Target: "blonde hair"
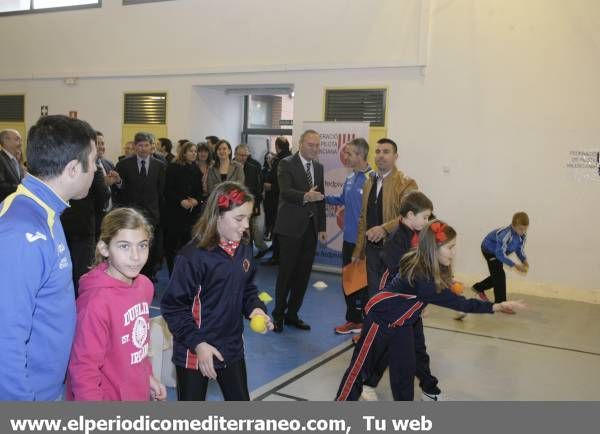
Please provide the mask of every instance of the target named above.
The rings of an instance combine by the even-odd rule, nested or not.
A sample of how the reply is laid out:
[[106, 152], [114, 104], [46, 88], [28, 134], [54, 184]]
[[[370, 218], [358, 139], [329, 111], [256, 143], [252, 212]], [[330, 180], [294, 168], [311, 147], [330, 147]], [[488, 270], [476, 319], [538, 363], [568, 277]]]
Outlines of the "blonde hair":
[[453, 274], [451, 265], [445, 266], [440, 264], [438, 258], [438, 252], [439, 248], [455, 239], [457, 234], [453, 228], [440, 220], [435, 219], [429, 222], [427, 226], [420, 232], [418, 245], [416, 249], [412, 250], [403, 256], [400, 262], [400, 275], [406, 278], [412, 286], [416, 280], [425, 280], [434, 281], [438, 293], [444, 288], [451, 287]]
[[[192, 232], [193, 239], [197, 240], [197, 246], [201, 248], [208, 249], [216, 247], [221, 239], [217, 229], [217, 223], [219, 216], [248, 202], [254, 202], [254, 197], [245, 186], [236, 182], [224, 182], [217, 185], [208, 198], [202, 216], [194, 226]], [[241, 203], [237, 204], [230, 200], [227, 207], [219, 206], [219, 199], [224, 196], [229, 197], [232, 193], [240, 196]], [[248, 242], [248, 238], [245, 234], [244, 241]]]
[[[100, 235], [99, 240], [103, 242], [108, 246], [110, 242], [118, 233], [121, 229], [129, 229], [134, 230], [138, 229], [145, 230], [151, 243], [153, 236], [153, 229], [146, 218], [138, 211], [132, 208], [116, 208], [108, 213], [102, 220]], [[107, 260], [102, 254], [96, 246], [95, 257], [93, 267]]]
[[515, 226], [523, 225], [524, 226], [529, 226], [529, 218], [527, 214], [527, 213], [521, 211], [514, 214], [512, 220], [512, 225]]

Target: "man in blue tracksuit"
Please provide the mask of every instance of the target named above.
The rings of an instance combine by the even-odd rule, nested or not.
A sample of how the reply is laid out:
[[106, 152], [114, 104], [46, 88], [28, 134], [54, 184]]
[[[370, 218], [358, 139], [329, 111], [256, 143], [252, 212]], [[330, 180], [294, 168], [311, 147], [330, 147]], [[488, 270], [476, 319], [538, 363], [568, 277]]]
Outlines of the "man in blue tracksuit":
[[95, 132], [86, 122], [58, 115], [42, 117], [30, 130], [28, 136], [27, 157], [29, 173], [15, 191], [0, 204], [0, 238], [2, 242], [0, 249], [0, 297], [3, 301], [0, 305], [0, 347], [4, 351], [0, 367], [0, 400], [57, 400], [62, 396], [63, 386], [75, 325], [75, 308], [71, 258], [59, 216], [68, 206], [68, 200], [85, 198], [90, 187], [96, 167]]
[[[493, 287], [494, 289], [494, 302], [499, 303], [506, 301], [506, 276], [503, 267], [505, 265], [524, 273], [528, 271], [529, 265], [525, 254], [524, 247], [526, 239], [526, 234], [529, 224], [529, 216], [524, 212], [518, 212], [514, 214], [511, 225], [490, 232], [484, 239], [481, 246], [482, 253], [487, 263], [491, 275], [471, 287], [482, 300], [488, 300], [484, 291]], [[507, 256], [514, 252], [522, 263], [516, 263]], [[511, 314], [515, 312], [505, 309], [501, 312]]]
[[[342, 253], [342, 264], [346, 267], [352, 260], [352, 254], [356, 245], [358, 230], [358, 225], [361, 212], [363, 186], [371, 170], [367, 161], [369, 146], [366, 140], [362, 138], [356, 138], [347, 144], [345, 150], [348, 160], [348, 165], [354, 170], [346, 178], [340, 196], [326, 196], [325, 201], [327, 205], [339, 205], [344, 206], [344, 227]], [[362, 328], [363, 318], [362, 312], [368, 298], [368, 291], [366, 287], [358, 291], [345, 296], [346, 306], [346, 323], [335, 328], [335, 332], [339, 334], [360, 333]]]

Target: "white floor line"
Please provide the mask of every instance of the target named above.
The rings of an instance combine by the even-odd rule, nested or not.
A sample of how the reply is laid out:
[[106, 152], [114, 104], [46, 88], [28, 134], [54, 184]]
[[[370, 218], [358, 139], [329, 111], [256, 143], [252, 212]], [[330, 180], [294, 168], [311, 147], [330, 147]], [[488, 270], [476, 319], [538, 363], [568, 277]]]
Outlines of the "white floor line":
[[345, 348], [349, 345], [350, 341], [346, 341], [331, 349], [317, 357], [288, 372], [266, 384], [251, 392], [250, 395], [251, 400], [266, 393], [284, 383], [302, 372], [306, 371], [329, 357]]

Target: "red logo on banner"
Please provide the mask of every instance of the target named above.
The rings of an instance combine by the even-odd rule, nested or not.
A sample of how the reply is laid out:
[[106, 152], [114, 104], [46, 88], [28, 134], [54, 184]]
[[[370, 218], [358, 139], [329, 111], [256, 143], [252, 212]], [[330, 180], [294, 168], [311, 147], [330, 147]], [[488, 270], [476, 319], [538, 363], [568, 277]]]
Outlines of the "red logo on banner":
[[347, 155], [345, 151], [346, 147], [346, 144], [355, 138], [355, 134], [346, 133], [338, 134], [338, 146], [340, 162], [342, 163], [344, 167], [348, 167], [348, 161]]

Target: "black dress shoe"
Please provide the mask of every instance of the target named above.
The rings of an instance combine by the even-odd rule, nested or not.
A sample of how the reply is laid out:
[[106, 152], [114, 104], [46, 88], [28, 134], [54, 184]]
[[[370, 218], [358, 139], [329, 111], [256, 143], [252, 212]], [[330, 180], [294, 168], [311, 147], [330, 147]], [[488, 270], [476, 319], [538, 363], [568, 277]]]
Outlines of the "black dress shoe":
[[293, 326], [301, 330], [307, 330], [305, 331], [311, 330], [311, 326], [307, 323], [300, 319], [289, 319], [285, 318], [285, 324]]
[[273, 321], [274, 329], [273, 327], [273, 332], [277, 333], [281, 333], [283, 331], [284, 325], [284, 321], [281, 319], [274, 319]]

